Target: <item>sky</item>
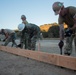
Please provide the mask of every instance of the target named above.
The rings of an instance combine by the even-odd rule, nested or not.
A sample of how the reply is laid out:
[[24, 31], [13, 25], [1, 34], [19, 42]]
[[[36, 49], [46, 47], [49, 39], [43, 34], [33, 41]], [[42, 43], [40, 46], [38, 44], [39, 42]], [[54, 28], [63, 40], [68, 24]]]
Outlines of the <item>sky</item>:
[[39, 26], [45, 24], [50, 24], [55, 22], [58, 23], [58, 16], [55, 16], [55, 15], [52, 9], [52, 4], [57, 1], [63, 2], [65, 7], [70, 6], [75, 6], [76, 8], [76, 0], [0, 0], [0, 29], [4, 28], [5, 29], [17, 29], [18, 26], [21, 22], [22, 24], [21, 15], [25, 15], [27, 19], [27, 20], [29, 23], [33, 23]]

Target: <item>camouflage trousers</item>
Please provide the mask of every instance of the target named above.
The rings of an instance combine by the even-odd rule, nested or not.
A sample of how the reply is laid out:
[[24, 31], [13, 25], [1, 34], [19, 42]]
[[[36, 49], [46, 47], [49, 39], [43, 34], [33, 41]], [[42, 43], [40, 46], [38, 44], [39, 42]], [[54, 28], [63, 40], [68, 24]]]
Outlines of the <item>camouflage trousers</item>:
[[64, 48], [64, 54], [68, 54], [67, 53], [71, 54], [72, 53], [73, 45], [73, 41], [74, 39], [75, 50], [76, 52], [76, 35], [72, 35], [71, 37], [66, 37], [66, 44]]
[[24, 48], [30, 50], [35, 50], [36, 48], [36, 41], [38, 40], [37, 36], [33, 36], [31, 39], [29, 35], [25, 36], [23, 39], [22, 47], [23, 49], [23, 45], [24, 43]]
[[[33, 36], [31, 39], [31, 50], [35, 50], [36, 48], [36, 43], [38, 39], [38, 37], [37, 36]], [[30, 43], [30, 42], [29, 41], [29, 43]]]

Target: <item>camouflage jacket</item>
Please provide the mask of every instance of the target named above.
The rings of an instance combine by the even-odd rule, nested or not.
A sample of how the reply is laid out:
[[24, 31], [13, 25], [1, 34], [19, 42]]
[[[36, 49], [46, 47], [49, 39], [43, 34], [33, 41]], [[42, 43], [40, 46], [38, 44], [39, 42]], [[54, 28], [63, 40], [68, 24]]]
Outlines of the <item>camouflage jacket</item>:
[[21, 37], [22, 39], [25, 35], [27, 38], [27, 35], [31, 38], [36, 35], [38, 38], [40, 34], [40, 30], [39, 26], [38, 26], [34, 24], [28, 23], [27, 25], [26, 23], [24, 30], [23, 29]]

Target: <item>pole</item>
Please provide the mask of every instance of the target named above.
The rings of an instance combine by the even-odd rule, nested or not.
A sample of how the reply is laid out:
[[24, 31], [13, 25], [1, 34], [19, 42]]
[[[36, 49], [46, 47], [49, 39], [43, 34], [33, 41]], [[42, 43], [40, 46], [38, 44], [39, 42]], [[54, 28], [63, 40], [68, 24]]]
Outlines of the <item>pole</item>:
[[38, 51], [40, 51], [40, 38], [38, 41]]

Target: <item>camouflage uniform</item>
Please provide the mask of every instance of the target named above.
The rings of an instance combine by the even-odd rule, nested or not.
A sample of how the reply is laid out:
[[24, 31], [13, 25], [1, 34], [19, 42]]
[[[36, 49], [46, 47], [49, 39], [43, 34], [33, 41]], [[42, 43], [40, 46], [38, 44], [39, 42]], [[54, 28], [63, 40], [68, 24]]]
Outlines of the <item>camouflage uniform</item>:
[[[40, 36], [40, 29], [37, 25], [29, 23], [24, 25], [26, 26], [25, 27], [23, 31], [22, 32], [21, 38], [21, 42], [25, 44], [25, 49], [34, 50], [35, 50], [36, 46], [36, 42], [37, 40]], [[22, 46], [23, 48], [23, 45]]]
[[[64, 8], [66, 10], [64, 11], [63, 9], [59, 15], [59, 23], [60, 25], [64, 23], [65, 22], [68, 26], [68, 28], [72, 28], [74, 25], [75, 24], [76, 24], [74, 20], [74, 18], [73, 18], [76, 13], [76, 7], [71, 6]], [[76, 35], [75, 34], [76, 30], [74, 30], [72, 35], [70, 37], [66, 37], [66, 44], [64, 53], [66, 54], [67, 53], [71, 54], [72, 52], [72, 43], [74, 38], [75, 48], [75, 52], [76, 50]], [[65, 11], [65, 15], [64, 14]]]

